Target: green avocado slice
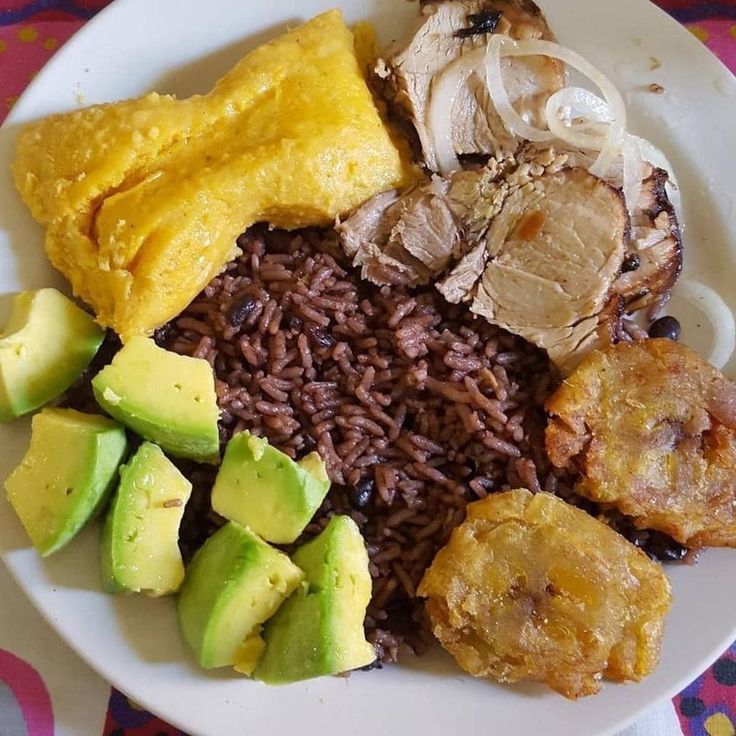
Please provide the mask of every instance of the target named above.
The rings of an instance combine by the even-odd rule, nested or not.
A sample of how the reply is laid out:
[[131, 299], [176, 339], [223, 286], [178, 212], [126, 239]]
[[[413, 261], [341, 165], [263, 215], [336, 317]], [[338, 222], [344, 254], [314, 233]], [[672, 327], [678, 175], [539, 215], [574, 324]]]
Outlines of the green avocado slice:
[[125, 430], [114, 421], [101, 416], [84, 414], [70, 409], [54, 409], [48, 408], [33, 417], [30, 447], [22, 462], [11, 474], [5, 484], [8, 500], [18, 515], [37, 550], [44, 556], [48, 556], [68, 543], [105, 503], [117, 477], [117, 470], [125, 455], [127, 444]]
[[250, 531], [231, 521], [210, 537], [195, 555], [187, 570], [185, 580], [178, 597], [178, 619], [182, 634], [202, 667], [211, 668], [234, 665], [238, 671], [250, 675], [263, 648], [261, 625], [272, 616], [303, 578], [303, 573], [286, 555], [271, 547]]
[[178, 544], [179, 529], [185, 507], [193, 486], [155, 444], [144, 442], [129, 462], [120, 469], [120, 483], [107, 514], [101, 545], [101, 564], [103, 587], [107, 593], [143, 593], [155, 597], [171, 594], [178, 590], [184, 578], [184, 567]]
[[140, 336], [130, 339], [113, 359], [112, 363], [101, 370], [92, 381], [95, 398], [107, 413], [146, 439], [157, 444], [170, 455], [215, 464], [219, 461], [218, 409], [212, 368], [207, 361], [176, 354], [159, 347], [150, 339]]
[[365, 639], [364, 620], [371, 593], [372, 584], [368, 568], [368, 556], [358, 527], [349, 516], [334, 516], [320, 535], [297, 550], [292, 559], [305, 573], [305, 581], [280, 609], [264, 629], [265, 650], [254, 673], [256, 678], [270, 684], [282, 684], [320, 676], [336, 674], [368, 665], [376, 659], [374, 647]]
[[255, 436], [246, 431], [235, 435], [228, 444], [212, 492], [212, 508], [223, 517], [249, 527], [267, 541], [278, 544], [290, 544], [298, 538], [320, 506], [330, 487], [324, 463], [316, 452], [296, 462], [269, 444], [267, 440]]
[[95, 323], [93, 318], [55, 288], [43, 288], [14, 295], [11, 315], [0, 336], [0, 422], [7, 422], [31, 412], [48, 403], [69, 388], [89, 365], [104, 339], [104, 331]]

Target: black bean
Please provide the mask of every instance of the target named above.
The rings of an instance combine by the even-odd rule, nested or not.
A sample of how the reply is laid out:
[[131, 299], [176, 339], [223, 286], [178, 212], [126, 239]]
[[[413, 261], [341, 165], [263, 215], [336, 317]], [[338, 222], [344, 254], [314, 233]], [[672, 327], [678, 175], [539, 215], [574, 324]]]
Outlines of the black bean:
[[173, 326], [172, 323], [168, 323], [155, 330], [153, 337], [156, 344], [160, 347], [166, 347], [168, 343], [170, 335], [171, 335]]
[[315, 327], [309, 328], [309, 331], [311, 336], [318, 345], [324, 348], [329, 348], [333, 347], [338, 343], [335, 337], [323, 329]]
[[486, 34], [494, 32], [502, 16], [502, 11], [486, 10], [480, 13], [467, 15], [467, 19], [470, 25], [466, 28], [461, 29], [456, 32], [456, 36], [460, 38], [466, 38], [481, 34]]
[[354, 508], [362, 509], [368, 507], [371, 503], [373, 499], [375, 491], [375, 485], [373, 480], [369, 478], [363, 478], [357, 482], [355, 486], [348, 487], [348, 495], [350, 502]]
[[632, 272], [638, 270], [641, 264], [640, 258], [637, 254], [633, 253], [628, 255], [627, 255], [623, 262], [622, 267], [622, 273]]
[[296, 315], [291, 314], [286, 316], [283, 323], [286, 329], [296, 332], [301, 332], [303, 325], [303, 320]]
[[243, 323], [251, 315], [258, 305], [258, 301], [251, 296], [247, 296], [242, 299], [235, 302], [229, 309], [227, 313], [227, 317], [230, 324], [235, 327], [240, 327]]
[[312, 452], [317, 446], [317, 442], [312, 436], [308, 434], [304, 434], [303, 437], [302, 450], [306, 453]]
[[678, 320], [671, 316], [664, 316], [653, 323], [650, 327], [648, 333], [651, 338], [665, 338], [675, 341], [679, 340], [681, 333], [681, 326]]
[[649, 557], [661, 562], [681, 562], [689, 552], [689, 549], [680, 544], [664, 533], [653, 531], [649, 531], [649, 538], [642, 547]]

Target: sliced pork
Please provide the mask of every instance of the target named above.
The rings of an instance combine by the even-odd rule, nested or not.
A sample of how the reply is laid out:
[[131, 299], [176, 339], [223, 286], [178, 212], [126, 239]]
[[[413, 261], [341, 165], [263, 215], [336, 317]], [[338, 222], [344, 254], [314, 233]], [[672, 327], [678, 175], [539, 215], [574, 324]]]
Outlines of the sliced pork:
[[563, 371], [571, 369], [586, 351], [599, 344], [601, 326], [608, 327], [600, 315], [616, 300], [611, 289], [621, 269], [629, 230], [629, 218], [622, 195], [618, 190], [579, 167], [544, 174], [508, 197], [501, 212], [492, 221], [486, 239], [488, 261], [471, 305], [471, 311], [543, 348]]
[[[627, 313], [632, 313], [665, 300], [678, 279], [683, 267], [683, 248], [681, 232], [676, 214], [667, 192], [668, 172], [645, 162], [639, 200], [633, 205], [628, 203], [631, 215], [631, 233], [626, 245], [626, 254], [622, 271], [614, 286], [614, 291], [623, 298]], [[589, 169], [595, 159], [595, 154], [587, 153], [556, 144], [554, 148], [567, 157], [568, 164]], [[620, 190], [623, 186], [622, 161], [618, 160], [604, 178], [610, 184]], [[534, 144], [529, 144], [520, 155], [520, 159], [542, 155], [549, 146]]]
[[431, 283], [447, 269], [461, 241], [460, 222], [450, 207], [448, 199], [449, 181], [436, 177], [425, 185], [416, 187], [400, 196], [396, 191], [377, 195], [361, 207], [347, 220], [336, 227], [346, 254], [353, 259], [353, 264], [361, 269], [362, 277], [380, 285], [407, 285], [416, 286]]
[[[449, 106], [451, 146], [456, 154], [485, 154], [500, 157], [514, 152], [519, 141], [507, 131], [496, 111], [485, 88], [483, 51], [492, 32], [503, 33], [517, 39], [526, 38], [552, 40], [553, 36], [540, 9], [531, 0], [449, 0], [424, 4], [419, 25], [407, 40], [397, 43], [378, 64], [377, 73], [386, 81], [385, 92], [397, 110], [410, 120], [417, 134], [425, 164], [431, 171], [440, 171], [438, 145], [446, 145], [436, 139], [442, 134], [430, 122], [430, 107], [434, 96], [441, 106]], [[563, 86], [566, 78], [565, 67], [561, 62], [543, 56], [505, 58], [502, 63], [508, 96], [516, 111], [535, 127], [543, 124], [543, 110], [549, 96]], [[463, 56], [462, 64], [453, 64]]]

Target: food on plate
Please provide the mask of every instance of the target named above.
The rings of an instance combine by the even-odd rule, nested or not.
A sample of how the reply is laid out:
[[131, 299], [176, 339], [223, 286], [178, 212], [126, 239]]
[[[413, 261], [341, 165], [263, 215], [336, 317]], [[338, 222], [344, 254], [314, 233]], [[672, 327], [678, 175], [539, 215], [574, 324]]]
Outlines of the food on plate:
[[[434, 285], [452, 302], [468, 302], [472, 311], [545, 349], [558, 368], [567, 373], [591, 350], [617, 341], [631, 324], [627, 316], [648, 306], [655, 314], [667, 298], [682, 268], [682, 242], [678, 222], [666, 188], [670, 173], [650, 163], [665, 158], [651, 144], [626, 131], [626, 109], [621, 95], [604, 75], [576, 53], [554, 42], [541, 11], [531, 1], [450, 0], [425, 4], [419, 29], [376, 67], [376, 74], [385, 80], [394, 105], [409, 116], [419, 138], [429, 179], [407, 190], [379, 193], [337, 226], [344, 250], [366, 278], [378, 284]], [[567, 68], [580, 72], [597, 86], [602, 96], [567, 83]]]
[[196, 554], [187, 569], [185, 580], [178, 597], [177, 610], [181, 632], [194, 653], [200, 665], [206, 668], [233, 666], [245, 675], [251, 673], [263, 649], [260, 626], [275, 613], [304, 577], [302, 572], [286, 555], [271, 547], [249, 530], [231, 521], [214, 534]]
[[248, 527], [268, 542], [279, 544], [289, 544], [295, 542], [320, 506], [330, 486], [324, 462], [315, 451], [296, 461], [270, 445], [266, 439], [257, 437], [246, 431], [235, 435], [228, 443], [212, 490], [211, 501], [213, 510], [225, 518]]
[[[247, 429], [295, 459], [317, 450], [325, 462], [332, 486], [306, 536], [314, 536], [332, 514], [349, 514], [358, 522], [370, 556], [374, 590], [365, 626], [383, 662], [425, 650], [429, 639], [415, 591], [423, 573], [453, 527], [463, 520], [465, 503], [495, 490], [522, 485], [571, 493], [574, 477], [550, 467], [543, 451], [544, 401], [558, 380], [542, 351], [472, 315], [464, 306], [449, 304], [436, 290], [378, 289], [335, 256], [334, 234], [307, 232], [293, 235], [257, 227], [240, 239], [243, 252], [178, 319], [157, 334], [157, 339], [172, 351], [205, 358], [215, 367], [223, 439]], [[209, 496], [215, 470], [198, 474], [194, 494], [182, 530], [182, 547], [191, 554], [212, 531]]]
[[[621, 310], [614, 289], [623, 264], [629, 233], [629, 218], [623, 197], [617, 189], [579, 167], [570, 167], [569, 156], [549, 148], [521, 150], [515, 162], [492, 160], [487, 166], [470, 171], [458, 171], [447, 179], [433, 178], [430, 182], [401, 196], [387, 192], [371, 199], [337, 227], [344, 247], [355, 266], [362, 266], [362, 276], [380, 284], [407, 283], [411, 285], [433, 282], [449, 302], [468, 302], [471, 311], [545, 349], [557, 366], [566, 370], [594, 345], [610, 343], [617, 333]], [[379, 211], [390, 198], [394, 200], [383, 213]]]
[[160, 596], [175, 593], [184, 579], [184, 567], [178, 543], [180, 521], [193, 486], [155, 444], [143, 442], [129, 462], [120, 469], [120, 483], [108, 510], [102, 538], [100, 556], [103, 590], [113, 593], [144, 593], [151, 596]]
[[[673, 170], [660, 150], [629, 132], [624, 98], [605, 75], [571, 49], [558, 45], [541, 11], [531, 0], [425, 0], [417, 26], [381, 54], [367, 24], [348, 31], [338, 11], [327, 13], [251, 53], [205, 96], [182, 101], [155, 95], [42, 120], [22, 134], [15, 166], [16, 185], [47, 232], [48, 254], [114, 333], [62, 402], [77, 409], [104, 410], [146, 441], [126, 467], [108, 516], [101, 554], [106, 589], [160, 595], [177, 592], [181, 632], [203, 667], [228, 666], [268, 683], [288, 683], [422, 654], [436, 636], [469, 673], [503, 681], [538, 680], [571, 698], [598, 692], [601, 679], [640, 680], [655, 667], [671, 592], [657, 561], [691, 560], [690, 547], [734, 544], [735, 386], [685, 347], [648, 337], [681, 337], [678, 321], [660, 316], [683, 267]], [[709, 360], [724, 365], [736, 345], [730, 309], [705, 285], [686, 281], [677, 287], [722, 329]], [[390, 127], [398, 120], [409, 140]]]
[[11, 315], [0, 335], [0, 422], [6, 422], [34, 411], [59, 396], [75, 382], [93, 359], [104, 337], [104, 333], [94, 322], [92, 317], [55, 289], [44, 288], [17, 293], [13, 298]]
[[379, 191], [406, 184], [412, 173], [374, 104], [355, 53], [354, 39], [337, 10], [324, 14], [248, 54], [209, 94], [182, 100], [154, 93], [138, 99], [93, 107], [47, 118], [22, 132], [13, 169], [16, 185], [35, 218], [47, 228], [46, 249], [53, 264], [70, 279], [76, 293], [94, 308], [100, 323], [113, 328], [124, 338], [151, 331], [180, 312], [236, 252], [235, 239], [249, 223], [264, 221], [285, 228], [325, 225]]
[[47, 556], [64, 547], [103, 506], [114, 486], [118, 468], [126, 453], [127, 441], [124, 429], [115, 422], [104, 417], [84, 414], [71, 409], [56, 409], [46, 408], [33, 417], [30, 446], [24, 458], [7, 479], [5, 485], [8, 500], [20, 519], [34, 546], [43, 557]]
[[173, 456], [214, 463], [219, 462], [218, 409], [211, 367], [206, 361], [177, 355], [161, 348], [148, 338], [137, 336], [129, 341], [114, 357], [112, 363], [101, 370], [92, 381], [95, 398], [101, 407], [111, 416]]
[[[626, 252], [620, 273], [613, 287], [613, 292], [623, 303], [627, 312], [631, 313], [652, 306], [656, 313], [658, 302], [666, 301], [671, 290], [681, 274], [683, 263], [683, 245], [679, 222], [668, 191], [670, 183], [670, 173], [644, 161], [641, 170], [637, 175], [641, 180], [641, 184], [636, 202], [630, 208], [630, 227], [626, 243]], [[559, 148], [568, 158], [568, 162], [589, 169], [594, 163], [594, 156], [568, 147]], [[623, 192], [625, 188], [623, 166], [619, 164], [612, 167], [603, 177], [606, 182]], [[530, 150], [538, 150], [541, 144], [535, 144]]]
[[463, 669], [472, 674], [508, 683], [528, 679], [543, 682], [570, 699], [599, 692], [601, 677], [616, 681], [638, 681], [650, 673], [658, 662], [665, 615], [671, 604], [670, 585], [662, 569], [641, 551], [603, 523], [550, 494], [515, 490], [489, 496], [467, 507], [467, 520], [454, 530], [449, 542], [438, 554], [419, 587], [418, 594], [427, 597], [427, 610], [435, 635]]
[[649, 339], [630, 344], [620, 344], [590, 355], [550, 398], [546, 405], [551, 418], [545, 434], [550, 460], [558, 467], [575, 467], [581, 474], [575, 490], [588, 499], [616, 507], [642, 528], [660, 530], [690, 547], [713, 546], [736, 546], [736, 385], [689, 348], [667, 339]]
[[267, 645], [253, 675], [258, 679], [273, 684], [287, 683], [325, 675], [341, 673], [371, 664], [376, 658], [375, 648], [365, 639], [363, 624], [366, 610], [371, 594], [371, 579], [368, 569], [368, 557], [363, 539], [355, 522], [349, 516], [334, 516], [318, 537], [298, 548], [291, 560], [306, 574], [303, 582], [266, 625], [263, 636]]
[[[543, 14], [534, 3], [523, 0], [451, 0], [447, 2], [427, 2], [422, 5], [422, 16], [416, 30], [387, 49], [385, 58], [378, 61], [377, 75], [385, 81], [385, 93], [398, 111], [411, 121], [419, 139], [425, 164], [431, 171], [445, 171], [448, 159], [463, 154], [486, 154], [499, 157], [514, 153], [521, 139], [505, 126], [486, 90], [482, 64], [489, 35], [493, 33], [505, 34], [513, 38], [554, 40]], [[501, 66], [509, 101], [532, 125], [542, 125], [546, 101], [566, 83], [566, 67], [558, 60], [540, 56], [505, 58]]]

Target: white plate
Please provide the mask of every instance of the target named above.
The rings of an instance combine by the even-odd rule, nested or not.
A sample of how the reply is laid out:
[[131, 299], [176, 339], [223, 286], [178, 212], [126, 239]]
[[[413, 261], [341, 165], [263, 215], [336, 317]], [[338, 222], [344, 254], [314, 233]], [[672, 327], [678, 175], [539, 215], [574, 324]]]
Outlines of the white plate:
[[[6, 564], [35, 604], [73, 648], [103, 676], [140, 703], [189, 732], [211, 735], [246, 733], [255, 726], [267, 734], [283, 734], [293, 729], [304, 736], [344, 732], [359, 736], [419, 733], [429, 736], [452, 733], [565, 736], [613, 733], [659, 700], [673, 694], [701, 672], [736, 636], [736, 586], [732, 585], [734, 554], [712, 550], [695, 568], [670, 568], [676, 601], [668, 623], [661, 664], [655, 674], [639, 685], [606, 685], [601, 695], [573, 704], [537, 686], [503, 687], [465, 677], [442, 656], [343, 679], [330, 678], [275, 689], [222, 673], [208, 674], [196, 668], [179, 641], [172, 602], [108, 597], [98, 591], [97, 528], [88, 529], [75, 543], [44, 563], [37, 557], [5, 500], [0, 501], [0, 543]], [[42, 254], [42, 231], [31, 219], [13, 189], [8, 171], [18, 126], [22, 122], [79, 105], [119, 99], [154, 89], [183, 95], [203, 91], [249, 49], [295, 22], [332, 6], [338, 0], [206, 0], [117, 0], [69, 43], [38, 76], [0, 132], [0, 294], [59, 282]], [[734, 309], [736, 160], [732, 126], [736, 116], [736, 81], [688, 32], [644, 0], [547, 0], [548, 16], [560, 40], [578, 49], [611, 75], [628, 96], [634, 131], [651, 138], [669, 154], [678, 171], [684, 196], [687, 231], [687, 270], [722, 292]], [[376, 22], [384, 40], [404, 30], [417, 6], [404, 0], [341, 0], [348, 21], [369, 17]], [[0, 478], [19, 460], [27, 441], [27, 421], [0, 428]], [[705, 351], [711, 336], [705, 330], [685, 333], [685, 340]], [[653, 80], [667, 88], [662, 96], [643, 91]], [[662, 68], [650, 72], [650, 57], [660, 59]]]

